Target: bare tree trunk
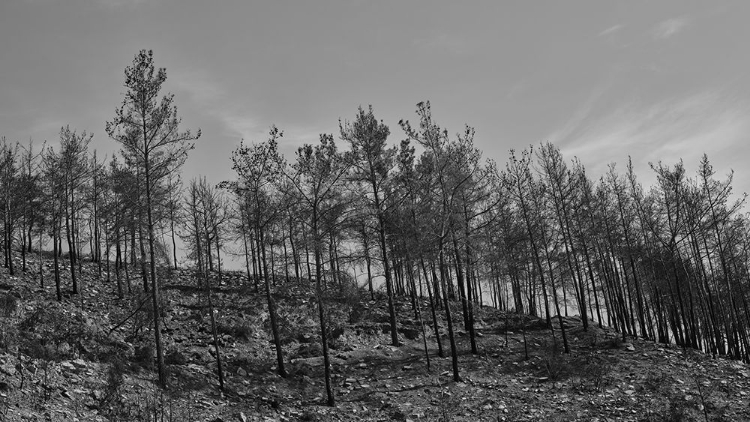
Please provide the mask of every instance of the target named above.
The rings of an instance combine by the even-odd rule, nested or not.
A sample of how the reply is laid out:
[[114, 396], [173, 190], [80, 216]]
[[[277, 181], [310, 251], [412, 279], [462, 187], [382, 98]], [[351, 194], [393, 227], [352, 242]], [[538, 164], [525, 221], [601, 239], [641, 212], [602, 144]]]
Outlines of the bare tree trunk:
[[170, 221], [171, 235], [172, 245], [173, 259], [173, 263], [174, 269], [178, 269], [177, 250], [175, 234], [174, 221], [174, 217], [173, 212], [174, 211], [170, 210], [171, 216]]
[[299, 282], [301, 275], [300, 265], [297, 247], [295, 246], [293, 228], [293, 220], [290, 214], [289, 221], [289, 239], [291, 248], [291, 252], [294, 263], [295, 276], [298, 282]]
[[122, 258], [120, 240], [119, 236], [120, 230], [119, 226], [116, 228], [115, 239], [116, 244], [115, 246], [116, 250], [115, 263], [115, 272], [118, 292], [118, 296], [121, 300], [124, 297], [122, 283], [120, 273], [120, 267], [122, 264]]
[[70, 266], [71, 279], [72, 285], [72, 293], [77, 295], [78, 291], [78, 286], [76, 272], [76, 249], [73, 236], [72, 229], [72, 216], [67, 204], [67, 198], [66, 200], [66, 215], [65, 219], [66, 227], [66, 234], [68, 246]]
[[371, 264], [371, 259], [369, 249], [369, 243], [365, 225], [363, 224], [362, 230], [363, 238], [363, 249], [366, 268], [367, 273], [368, 287], [372, 301], [375, 299], [374, 295], [374, 291], [372, 279]]
[[322, 260], [320, 248], [320, 243], [318, 224], [318, 210], [316, 204], [313, 208], [312, 223], [312, 227], [314, 239], [314, 249], [316, 273], [316, 296], [318, 304], [319, 318], [321, 333], [321, 341], [323, 350], [324, 366], [324, 371], [325, 385], [327, 397], [327, 405], [331, 407], [335, 406], [335, 400], [331, 380], [331, 373], [327, 333], [327, 328], [324, 311], [322, 284]]
[[248, 247], [247, 236], [247, 231], [244, 222], [244, 217], [243, 222], [241, 226], [245, 258], [245, 263], [248, 282], [249, 282], [251, 278], [250, 265], [250, 259]]
[[56, 289], [56, 293], [58, 302], [62, 300], [60, 274], [58, 249], [59, 227], [59, 219], [55, 216], [53, 219], [53, 245], [54, 267], [54, 276]]
[[442, 358], [445, 356], [442, 344], [437, 317], [435, 301], [433, 298], [432, 290], [430, 286], [430, 278], [428, 275], [424, 260], [420, 255], [420, 261], [424, 277], [425, 277], [425, 283], [427, 288], [430, 305], [431, 314], [433, 322], [433, 329], [438, 347], [438, 356]]
[[152, 207], [150, 172], [150, 164], [148, 155], [146, 155], [144, 161], [145, 169], [146, 204], [148, 231], [149, 236], [148, 240], [149, 248], [151, 285], [152, 289], [152, 300], [154, 315], [154, 331], [157, 359], [159, 382], [161, 387], [166, 388], [167, 384], [166, 371], [161, 337], [159, 291], [158, 281], [156, 276], [155, 251], [154, 245], [155, 237], [154, 223], [152, 213]]
[[277, 363], [277, 372], [280, 376], [285, 378], [287, 375], [285, 368], [283, 356], [283, 350], [281, 344], [278, 326], [276, 310], [276, 305], [271, 293], [271, 284], [269, 278], [269, 274], [266, 257], [265, 244], [263, 237], [263, 230], [257, 227], [256, 231], [258, 234], [258, 250], [262, 260], [263, 266], [262, 270], [264, 280], [266, 297], [268, 306], [273, 338], [276, 351]]
[[43, 288], [44, 286], [44, 282], [43, 261], [42, 246], [43, 236], [43, 232], [42, 227], [40, 227], [39, 236], [39, 249], [38, 253], [39, 261], [39, 267], [40, 287]]
[[[459, 375], [457, 349], [453, 327], [452, 316], [448, 294], [443, 294], [444, 305], [446, 314], [446, 323], [448, 327], [449, 339], [451, 348], [452, 360], [453, 378], [455, 382], [460, 382], [461, 380]], [[444, 293], [447, 288], [445, 284], [447, 283], [446, 268], [444, 257], [443, 233], [439, 241], [439, 264]]]
[[[212, 288], [210, 280], [210, 277], [204, 277], [207, 289], [207, 294], [210, 317], [211, 317], [211, 326], [216, 356], [218, 377], [220, 390], [224, 392], [224, 377], [223, 370], [220, 347], [219, 348], [218, 335], [216, 325], [214, 308], [212, 298]], [[216, 241], [218, 277], [219, 287], [221, 284], [222, 278], [219, 251], [219, 238], [218, 233], [215, 235]]]

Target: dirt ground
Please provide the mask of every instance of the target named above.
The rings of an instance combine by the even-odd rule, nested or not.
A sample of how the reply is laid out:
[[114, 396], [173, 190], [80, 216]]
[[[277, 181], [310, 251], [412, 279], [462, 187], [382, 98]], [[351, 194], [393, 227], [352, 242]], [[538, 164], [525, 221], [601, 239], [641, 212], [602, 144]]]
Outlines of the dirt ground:
[[85, 265], [81, 280], [82, 295], [67, 295], [62, 303], [56, 303], [49, 264], [45, 273], [45, 286], [40, 288], [38, 273], [12, 277], [0, 269], [0, 326], [0, 421], [94, 421], [119, 420], [196, 421], [575, 421], [750, 420], [750, 368], [746, 364], [630, 337], [623, 343], [616, 332], [593, 326], [584, 332], [577, 317], [564, 318], [571, 352], [563, 353], [559, 327], [552, 333], [539, 318], [505, 313], [489, 308], [476, 309], [478, 355], [472, 355], [459, 304], [453, 308], [461, 382], [454, 382], [443, 310], [438, 309], [445, 358], [439, 356], [427, 300], [421, 300], [430, 365], [428, 369], [421, 326], [408, 299], [397, 301], [400, 347], [391, 346], [385, 298], [375, 298], [350, 287], [331, 286], [326, 302], [330, 333], [332, 381], [337, 406], [327, 407], [317, 314], [312, 285], [295, 283], [275, 288], [287, 378], [278, 376], [265, 297], [239, 274], [224, 275], [222, 285], [213, 293], [225, 380], [224, 393], [218, 389], [216, 362], [204, 290], [197, 288], [194, 274], [181, 270], [164, 275], [162, 322], [170, 386], [166, 392], [156, 387], [150, 311], [139, 283], [133, 280], [132, 294], [118, 300], [113, 279], [107, 284], [92, 264]]

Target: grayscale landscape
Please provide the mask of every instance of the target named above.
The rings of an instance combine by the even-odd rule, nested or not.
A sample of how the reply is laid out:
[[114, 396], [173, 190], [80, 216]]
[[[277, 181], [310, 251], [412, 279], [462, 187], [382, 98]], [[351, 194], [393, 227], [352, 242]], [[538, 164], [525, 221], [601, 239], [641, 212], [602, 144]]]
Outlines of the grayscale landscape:
[[750, 133], [750, 65], [742, 41], [750, 37], [744, 3], [381, 2], [210, 2], [164, 0], [11, 0], [0, 5], [0, 252], [0, 421], [750, 421], [750, 215], [747, 211], [747, 138]]

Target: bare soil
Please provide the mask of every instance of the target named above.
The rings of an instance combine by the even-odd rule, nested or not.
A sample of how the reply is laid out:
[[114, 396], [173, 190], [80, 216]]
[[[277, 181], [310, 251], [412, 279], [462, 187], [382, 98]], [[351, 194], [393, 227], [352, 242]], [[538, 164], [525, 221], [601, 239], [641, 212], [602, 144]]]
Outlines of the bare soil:
[[559, 328], [552, 333], [538, 317], [508, 314], [487, 307], [475, 310], [479, 354], [471, 354], [459, 303], [453, 307], [461, 382], [454, 382], [444, 319], [440, 322], [445, 357], [439, 357], [426, 299], [419, 302], [424, 316], [431, 367], [427, 369], [421, 325], [407, 297], [397, 302], [401, 346], [390, 345], [386, 300], [380, 294], [374, 299], [353, 287], [330, 286], [326, 299], [336, 407], [326, 407], [317, 309], [311, 284], [294, 282], [274, 288], [281, 325], [287, 378], [278, 376], [265, 297], [239, 273], [225, 274], [214, 295], [226, 384], [225, 392], [219, 391], [205, 291], [196, 287], [196, 276], [185, 269], [163, 273], [163, 335], [171, 387], [166, 392], [157, 387], [152, 340], [153, 316], [139, 282], [132, 280], [132, 293], [118, 299], [113, 275], [108, 284], [94, 264], [84, 264], [80, 295], [67, 294], [61, 303], [56, 302], [50, 264], [45, 262], [45, 286], [40, 288], [38, 269], [12, 278], [4, 268], [0, 274], [0, 420], [15, 421], [305, 421], [613, 421], [750, 420], [750, 367], [742, 363], [639, 339], [621, 340], [619, 333], [592, 325], [585, 332], [576, 316], [564, 318], [572, 353], [563, 354]]

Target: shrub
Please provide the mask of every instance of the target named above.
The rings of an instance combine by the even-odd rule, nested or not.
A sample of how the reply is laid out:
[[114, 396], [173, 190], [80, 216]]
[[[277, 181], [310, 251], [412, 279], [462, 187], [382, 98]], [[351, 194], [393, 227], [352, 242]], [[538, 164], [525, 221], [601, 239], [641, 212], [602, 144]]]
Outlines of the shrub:
[[127, 344], [110, 338], [100, 322], [88, 317], [83, 312], [72, 312], [68, 311], [58, 304], [50, 304], [45, 307], [39, 308], [29, 313], [18, 323], [19, 337], [19, 346], [22, 352], [30, 356], [47, 360], [62, 360], [79, 356], [94, 360], [105, 360], [116, 353], [121, 355], [128, 350]]
[[183, 353], [176, 349], [170, 349], [166, 351], [165, 360], [166, 365], [184, 365], [187, 363], [187, 359]]
[[327, 299], [340, 303], [350, 308], [357, 307], [361, 304], [362, 292], [361, 290], [354, 281], [347, 281], [331, 287], [326, 291]]
[[672, 384], [672, 383], [668, 376], [664, 372], [658, 371], [649, 372], [643, 382], [643, 390], [655, 393], [660, 393], [668, 386]]
[[242, 322], [230, 322], [226, 323], [220, 322], [217, 325], [217, 330], [218, 334], [227, 334], [239, 340], [248, 341], [252, 335], [252, 331], [249, 325]]
[[605, 340], [604, 346], [605, 348], [614, 349], [618, 349], [622, 347], [624, 343], [621, 336], [616, 335], [606, 341]]
[[[284, 346], [294, 341], [307, 342], [319, 332], [317, 321], [314, 301], [310, 301], [310, 304], [295, 307], [279, 304], [277, 311], [277, 320], [280, 333], [281, 342]], [[266, 331], [270, 333], [271, 329], [270, 324], [270, 319], [266, 319], [263, 324]]]
[[682, 397], [677, 395], [673, 395], [669, 397], [669, 401], [668, 406], [663, 416], [665, 421], [674, 422], [680, 422], [692, 419], [688, 410], [689, 403]]
[[62, 360], [72, 357], [75, 351], [73, 347], [85, 338], [84, 328], [77, 324], [70, 315], [55, 307], [37, 309], [26, 316], [19, 324], [19, 347], [22, 352], [32, 357], [47, 360]]
[[152, 344], [146, 344], [135, 348], [135, 352], [133, 358], [133, 362], [137, 364], [146, 369], [153, 369], [154, 365], [154, 350]]
[[18, 309], [19, 305], [19, 299], [9, 293], [0, 294], [0, 317], [8, 318], [15, 314]]
[[569, 361], [568, 356], [563, 356], [559, 345], [557, 341], [553, 341], [551, 345], [545, 341], [543, 345], [542, 364], [545, 375], [551, 380], [558, 380], [563, 379], [570, 375], [573, 371]]
[[609, 375], [612, 369], [613, 364], [604, 360], [600, 357], [594, 354], [589, 354], [573, 363], [574, 368], [579, 377], [579, 389], [598, 392], [610, 382]]
[[9, 350], [13, 345], [17, 344], [18, 338], [18, 330], [17, 325], [10, 320], [0, 320], [0, 349]]
[[99, 407], [104, 409], [109, 408], [118, 408], [122, 407], [121, 392], [122, 387], [124, 384], [124, 375], [126, 368], [125, 363], [120, 359], [114, 359], [108, 368], [106, 385], [105, 385], [103, 393], [99, 399]]

